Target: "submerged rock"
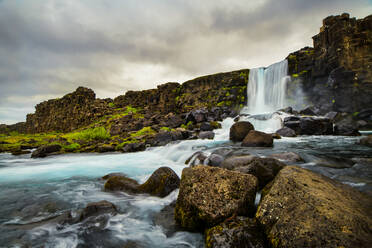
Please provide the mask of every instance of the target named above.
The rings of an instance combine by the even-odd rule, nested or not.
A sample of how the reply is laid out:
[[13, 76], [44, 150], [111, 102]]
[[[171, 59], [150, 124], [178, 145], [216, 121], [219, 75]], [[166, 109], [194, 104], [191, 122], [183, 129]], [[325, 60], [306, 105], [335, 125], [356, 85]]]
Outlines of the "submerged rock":
[[259, 188], [263, 188], [267, 183], [274, 179], [277, 173], [283, 168], [284, 168], [285, 164], [273, 158], [262, 158], [251, 155], [246, 156], [234, 156], [228, 158], [222, 162], [221, 167], [231, 170], [238, 171], [244, 173], [251, 174], [258, 178]]
[[204, 162], [207, 158], [209, 156], [201, 151], [197, 151], [188, 158], [185, 162], [186, 165], [190, 165], [192, 167], [196, 165], [200, 165], [205, 163]]
[[34, 158], [40, 158], [45, 157], [51, 153], [58, 152], [60, 151], [62, 147], [60, 145], [56, 144], [54, 145], [48, 145], [42, 146], [38, 148], [33, 152], [32, 151], [31, 157]]
[[87, 205], [81, 213], [80, 216], [80, 221], [82, 221], [92, 216], [95, 216], [108, 213], [113, 215], [117, 213], [117, 209], [115, 205], [112, 203], [105, 200], [102, 201], [96, 202], [95, 202], [87, 204]]
[[367, 137], [362, 137], [364, 138], [360, 139], [359, 144], [372, 147], [372, 135], [368, 135]]
[[246, 135], [241, 145], [247, 147], [272, 147], [273, 145], [273, 138], [271, 134], [268, 134], [263, 132], [252, 130]]
[[172, 202], [171, 204], [166, 206], [158, 213], [153, 217], [153, 220], [154, 224], [160, 226], [165, 229], [165, 232], [168, 237], [172, 235], [177, 231], [181, 229], [180, 228], [177, 224], [174, 217], [175, 213], [175, 208], [176, 202]]
[[283, 153], [271, 154], [270, 157], [284, 161], [289, 162], [301, 162], [305, 161], [301, 158], [301, 156], [296, 153], [292, 152], [285, 152]]
[[250, 215], [254, 210], [254, 203], [257, 187], [257, 178], [252, 175], [236, 172], [214, 167], [204, 166], [195, 166], [197, 167], [183, 169], [179, 195], [176, 203], [175, 216], [176, 221], [183, 227], [192, 230], [203, 230], [207, 227], [211, 227], [221, 222], [227, 218], [235, 214], [240, 215]]
[[372, 203], [372, 199], [368, 196], [347, 186], [328, 178], [298, 167], [292, 166], [287, 166], [279, 172], [272, 184], [271, 187], [265, 188], [263, 196], [256, 213], [256, 217], [265, 230], [269, 241], [273, 247], [369, 247], [372, 242], [372, 216], [371, 211]]
[[234, 142], [239, 142], [243, 141], [246, 136], [249, 132], [249, 131], [254, 130], [254, 128], [252, 124], [250, 122], [246, 121], [238, 121], [231, 126], [230, 131], [230, 140]]
[[267, 247], [265, 238], [263, 233], [256, 220], [256, 219], [239, 216], [232, 219], [229, 219], [218, 225], [209, 229], [205, 231], [206, 241], [206, 248], [233, 248], [237, 247], [242, 248], [263, 248]]
[[139, 186], [138, 185], [138, 190], [143, 193], [147, 193], [156, 196], [160, 197], [164, 197], [166, 196], [174, 190], [178, 188], [180, 183], [180, 179], [174, 171], [168, 167], [160, 167], [154, 172], [146, 182]]
[[284, 127], [276, 131], [276, 133], [283, 137], [295, 137], [297, 136], [295, 131], [292, 129], [288, 127]]

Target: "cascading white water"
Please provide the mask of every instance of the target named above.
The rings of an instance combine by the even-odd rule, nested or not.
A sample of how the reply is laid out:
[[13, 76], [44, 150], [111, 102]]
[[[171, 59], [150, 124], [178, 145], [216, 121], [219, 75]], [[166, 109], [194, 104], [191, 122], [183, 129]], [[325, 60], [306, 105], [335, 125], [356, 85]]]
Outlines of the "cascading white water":
[[281, 108], [286, 107], [286, 86], [290, 78], [287, 74], [288, 68], [288, 60], [284, 60], [274, 64], [266, 68], [256, 68], [250, 70], [249, 79], [247, 89], [248, 104], [242, 111], [242, 113], [251, 115], [248, 118], [242, 118], [251, 122], [257, 130], [268, 132], [273, 132], [282, 127], [282, 116], [278, 114], [271, 114]]
[[248, 101], [247, 112], [250, 114], [256, 114], [271, 113], [277, 110], [286, 106], [286, 84], [290, 78], [287, 74], [288, 68], [288, 63], [287, 59], [282, 61], [271, 65], [267, 68], [256, 68], [250, 70], [249, 79], [247, 90]]

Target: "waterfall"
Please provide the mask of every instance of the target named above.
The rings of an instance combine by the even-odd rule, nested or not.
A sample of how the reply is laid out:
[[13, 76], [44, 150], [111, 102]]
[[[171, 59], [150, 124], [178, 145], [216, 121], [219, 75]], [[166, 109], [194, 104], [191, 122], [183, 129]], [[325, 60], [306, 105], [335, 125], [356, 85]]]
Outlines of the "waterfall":
[[282, 61], [274, 64], [266, 68], [256, 68], [250, 70], [249, 79], [247, 90], [248, 103], [247, 110], [248, 114], [256, 114], [271, 113], [277, 110], [286, 106], [286, 84], [290, 78], [287, 74], [288, 68], [288, 63], [286, 59]]

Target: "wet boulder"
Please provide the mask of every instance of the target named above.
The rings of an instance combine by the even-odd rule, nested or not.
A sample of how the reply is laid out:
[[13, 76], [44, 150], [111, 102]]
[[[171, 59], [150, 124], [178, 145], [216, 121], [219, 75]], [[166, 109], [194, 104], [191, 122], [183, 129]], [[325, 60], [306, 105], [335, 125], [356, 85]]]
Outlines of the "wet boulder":
[[295, 131], [297, 135], [329, 135], [333, 134], [333, 125], [332, 121], [328, 118], [324, 117], [319, 117], [315, 116], [311, 117], [305, 117], [289, 116], [291, 117], [286, 117], [284, 120], [284, 127], [290, 128], [291, 129]]
[[200, 151], [198, 151], [191, 155], [185, 162], [186, 165], [190, 165], [192, 167], [198, 165], [204, 164], [204, 161], [207, 159], [208, 155]]
[[180, 180], [178, 176], [173, 170], [168, 167], [160, 167], [153, 173], [147, 181], [138, 187], [138, 190], [143, 193], [147, 193], [156, 196], [160, 197], [164, 197], [166, 196], [174, 190], [178, 188], [180, 183]]
[[222, 162], [220, 167], [223, 168], [236, 171], [243, 173], [250, 174], [254, 175], [258, 180], [259, 188], [263, 188], [267, 183], [274, 179], [276, 175], [281, 169], [285, 167], [285, 164], [273, 158], [261, 158], [256, 156], [250, 155], [245, 156], [233, 156], [226, 159]]
[[138, 142], [134, 143], [131, 143], [127, 144], [123, 147], [121, 151], [125, 153], [129, 152], [133, 152], [144, 151], [146, 148], [146, 144], [142, 142]]
[[296, 153], [292, 152], [285, 152], [283, 153], [271, 154], [270, 157], [273, 158], [288, 162], [301, 162], [305, 161], [301, 158], [301, 156]]
[[211, 131], [215, 128], [208, 122], [203, 122], [202, 124], [201, 122], [200, 129], [202, 131]]
[[334, 133], [335, 135], [350, 136], [361, 136], [361, 135], [358, 129], [358, 124], [355, 122], [349, 122], [345, 120], [343, 121], [341, 121], [335, 124], [334, 129]]
[[276, 133], [283, 137], [295, 137], [297, 136], [295, 131], [292, 129], [288, 127], [284, 127], [276, 131]]
[[252, 124], [250, 122], [246, 121], [238, 121], [233, 124], [230, 129], [230, 140], [234, 142], [239, 142], [243, 141], [246, 136], [249, 132], [249, 131], [254, 130], [254, 128]]
[[139, 187], [139, 185], [137, 181], [128, 177], [124, 175], [115, 175], [110, 177], [109, 177], [105, 184], [104, 185], [104, 189], [108, 191], [123, 191], [127, 193], [139, 193], [138, 185]]
[[168, 205], [166, 206], [159, 212], [154, 215], [153, 220], [154, 224], [162, 227], [165, 231], [165, 233], [168, 237], [172, 235], [177, 231], [181, 229], [180, 228], [177, 224], [174, 218], [175, 208], [176, 203], [175, 201]]
[[319, 110], [312, 106], [308, 106], [310, 107], [306, 107], [306, 108], [299, 111], [299, 114], [302, 115], [313, 116], [317, 115], [318, 112], [319, 114]]
[[124, 173], [116, 172], [112, 172], [114, 173], [110, 173], [102, 177], [101, 178], [101, 179], [106, 180], [107, 180], [112, 177], [117, 176], [123, 176], [127, 177], [126, 176]]
[[175, 211], [175, 219], [181, 226], [190, 230], [204, 230], [204, 228], [212, 227], [233, 215], [248, 215], [254, 213], [254, 203], [257, 187], [257, 179], [254, 175], [245, 174], [215, 167], [203, 166], [195, 166], [197, 167], [183, 169], [180, 187], [179, 195], [177, 199]]
[[51, 154], [52, 153], [58, 152], [60, 151], [62, 147], [60, 145], [56, 144], [52, 145], [45, 145], [38, 148], [34, 151], [32, 152], [31, 157], [34, 158], [41, 158], [46, 157], [46, 156]]
[[254, 218], [249, 218], [241, 216], [237, 216], [237, 217], [230, 219], [225, 220], [224, 222], [216, 226], [206, 230], [205, 235], [206, 243], [206, 247], [223, 248], [233, 248], [237, 247], [242, 248], [263, 248], [267, 247], [266, 243], [267, 243], [263, 232]]
[[218, 154], [212, 154], [208, 157], [207, 162], [207, 164], [210, 166], [219, 167], [223, 161], [224, 159], [224, 157]]
[[280, 171], [271, 185], [266, 187], [256, 214], [257, 219], [263, 227], [270, 243], [274, 247], [369, 247], [372, 242], [371, 228], [372, 224], [372, 200], [370, 196], [362, 193], [348, 186], [321, 175], [315, 173], [295, 166], [287, 166]]
[[327, 118], [323, 117], [305, 117], [300, 119], [300, 130], [301, 128], [300, 134], [303, 135], [329, 135], [333, 134], [333, 124], [331, 120]]
[[241, 145], [247, 147], [272, 147], [273, 145], [273, 138], [271, 134], [268, 134], [263, 132], [252, 130], [246, 135]]
[[201, 139], [213, 139], [215, 135], [213, 131], [201, 131], [203, 132], [199, 132], [198, 137]]
[[360, 139], [359, 144], [372, 147], [372, 135], [368, 135], [367, 137], [364, 137]]

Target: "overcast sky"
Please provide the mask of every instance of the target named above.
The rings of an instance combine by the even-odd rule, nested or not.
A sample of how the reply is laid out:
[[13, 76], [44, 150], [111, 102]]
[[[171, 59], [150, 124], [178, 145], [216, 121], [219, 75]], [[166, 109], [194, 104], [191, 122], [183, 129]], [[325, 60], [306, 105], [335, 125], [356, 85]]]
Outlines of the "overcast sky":
[[303, 47], [312, 45], [312, 36], [318, 33], [323, 17], [347, 12], [360, 19], [372, 13], [372, 0], [257, 0], [253, 1], [217, 0], [105, 0], [0, 0], [0, 123], [13, 123], [25, 120], [26, 113], [32, 113], [36, 104], [41, 101], [62, 96], [73, 91], [79, 86], [85, 86], [93, 89], [100, 98], [113, 97], [123, 94], [128, 90], [138, 90], [152, 88], [159, 84], [171, 81], [180, 83], [198, 76], [225, 71], [266, 66], [283, 59], [290, 53]]

